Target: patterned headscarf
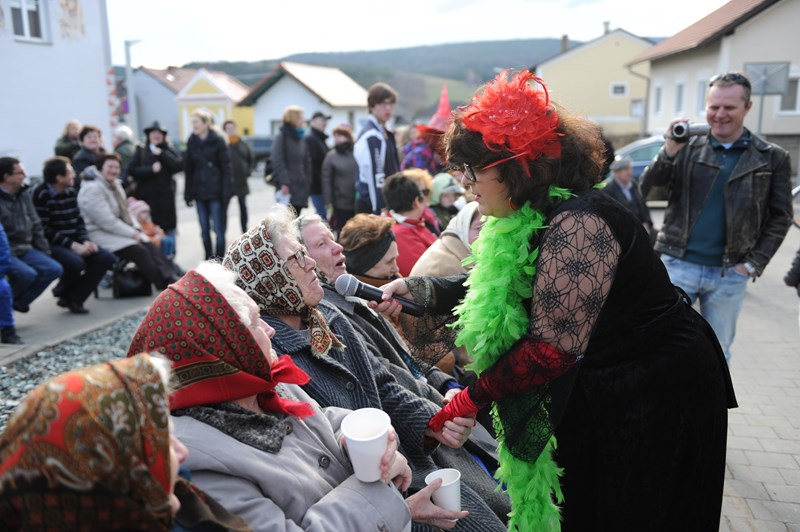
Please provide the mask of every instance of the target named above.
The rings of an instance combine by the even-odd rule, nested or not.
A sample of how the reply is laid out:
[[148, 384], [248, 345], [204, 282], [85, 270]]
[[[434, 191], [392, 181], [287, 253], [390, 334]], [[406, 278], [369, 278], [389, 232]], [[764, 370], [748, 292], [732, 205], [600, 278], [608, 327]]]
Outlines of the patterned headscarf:
[[[324, 357], [332, 347], [340, 349], [345, 346], [332, 332], [323, 316], [317, 309], [307, 306], [297, 283], [287, 269], [287, 261], [278, 254], [275, 244], [271, 239], [266, 225], [263, 221], [240, 237], [229, 246], [222, 265], [238, 274], [237, 284], [258, 304], [260, 310], [275, 316], [286, 315], [298, 315], [309, 329], [312, 354]], [[284, 238], [294, 238], [288, 234]]]
[[195, 270], [191, 270], [178, 281], [172, 284], [156, 298], [133, 338], [128, 354], [158, 351], [171, 360], [176, 389], [170, 396], [170, 406], [172, 410], [236, 400], [257, 395], [259, 404], [264, 410], [305, 417], [314, 412], [309, 404], [280, 397], [273, 389], [279, 383], [306, 384], [310, 377], [297, 367], [288, 355], [283, 356], [270, 366], [265, 355], [235, 310], [213, 284]]
[[168, 494], [171, 490], [167, 394], [161, 376], [148, 355], [143, 354], [129, 359], [117, 360], [63, 374], [41, 385], [28, 394], [12, 416], [0, 440], [0, 530], [49, 529], [113, 530], [123, 523], [129, 530], [169, 530], [172, 518]]

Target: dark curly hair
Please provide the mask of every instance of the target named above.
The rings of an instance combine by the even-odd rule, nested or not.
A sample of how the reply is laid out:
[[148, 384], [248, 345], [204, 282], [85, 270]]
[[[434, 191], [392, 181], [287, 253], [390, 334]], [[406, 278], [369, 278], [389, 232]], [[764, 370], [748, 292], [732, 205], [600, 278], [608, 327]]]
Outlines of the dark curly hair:
[[[604, 144], [601, 138], [599, 126], [584, 118], [571, 114], [561, 107], [557, 106], [559, 118], [558, 132], [564, 134], [560, 137], [561, 151], [560, 158], [541, 156], [532, 162], [521, 162], [517, 158], [498, 164], [500, 171], [498, 181], [507, 185], [511, 202], [520, 206], [527, 202], [533, 207], [547, 212], [553, 206], [547, 191], [551, 185], [566, 188], [576, 193], [590, 188], [601, 180]], [[448, 163], [455, 167], [466, 164], [479, 169], [515, 154], [505, 150], [492, 151], [484, 143], [480, 133], [467, 130], [457, 116], [445, 134], [444, 141]], [[527, 177], [521, 164], [528, 164], [531, 177]]]

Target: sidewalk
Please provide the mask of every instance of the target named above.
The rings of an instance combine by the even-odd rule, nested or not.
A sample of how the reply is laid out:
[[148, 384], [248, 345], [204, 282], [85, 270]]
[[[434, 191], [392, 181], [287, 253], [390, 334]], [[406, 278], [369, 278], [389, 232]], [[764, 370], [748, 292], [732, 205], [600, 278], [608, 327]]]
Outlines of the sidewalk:
[[[798, 298], [794, 290], [784, 286], [782, 279], [800, 245], [800, 230], [792, 226], [786, 239], [761, 278], [749, 287], [738, 325], [737, 337], [732, 349], [731, 371], [740, 408], [730, 411], [725, 492], [720, 531], [800, 531], [800, 332], [798, 328]], [[92, 313], [85, 316], [72, 315], [57, 306], [48, 291], [34, 302], [28, 314], [15, 313], [18, 331], [27, 346], [0, 346], [0, 365], [102, 326], [123, 316], [147, 308], [153, 297], [117, 300], [106, 290], [101, 292], [101, 299], [90, 298], [86, 305]], [[204, 259], [195, 209], [189, 208], [179, 199], [178, 263], [187, 270]], [[251, 227], [262, 217], [273, 203], [273, 189], [266, 186], [260, 177], [252, 177], [249, 182], [251, 191], [248, 201]], [[235, 202], [230, 202], [227, 243], [240, 235], [239, 212]], [[654, 209], [654, 218], [658, 225], [663, 212]]]

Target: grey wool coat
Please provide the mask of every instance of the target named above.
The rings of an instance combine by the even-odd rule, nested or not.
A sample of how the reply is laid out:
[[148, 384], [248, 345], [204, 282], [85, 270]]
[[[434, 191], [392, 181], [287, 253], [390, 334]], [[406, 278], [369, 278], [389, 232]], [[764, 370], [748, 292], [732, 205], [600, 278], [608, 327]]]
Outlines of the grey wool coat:
[[230, 511], [243, 517], [254, 531], [312, 531], [399, 532], [410, 522], [410, 514], [407, 506], [395, 487], [380, 482], [364, 483], [355, 478], [351, 464], [340, 444], [339, 428], [342, 420], [349, 411], [338, 408], [321, 408], [296, 385], [281, 384], [277, 389], [280, 394], [311, 403], [315, 408], [315, 414], [307, 418], [283, 417], [288, 428], [278, 452], [270, 453], [244, 443], [202, 422], [187, 416], [173, 417], [175, 434], [188, 448], [189, 454], [184, 464], [191, 472], [193, 482]]
[[[425, 487], [424, 477], [439, 466], [431, 455], [440, 453], [435, 441], [427, 444], [424, 435], [429, 419], [441, 409], [438, 405], [413, 393], [401, 385], [388, 370], [382, 358], [373, 355], [361, 336], [357, 333], [348, 320], [337, 308], [323, 300], [317, 308], [323, 313], [331, 329], [345, 345], [345, 349], [331, 349], [327, 356], [317, 357], [311, 353], [309, 337], [307, 331], [296, 331], [274, 316], [261, 315], [276, 331], [272, 344], [277, 353], [291, 355], [296, 365], [310, 375], [311, 381], [302, 388], [323, 407], [334, 406], [351, 410], [370, 407], [383, 410], [389, 415], [397, 433], [401, 452], [406, 456], [413, 471], [411, 493]], [[482, 532], [507, 530], [505, 526], [481, 497], [465, 480], [462, 484], [462, 508], [470, 511], [470, 516], [458, 521], [454, 530]], [[414, 530], [434, 530], [428, 526], [415, 523]], [[440, 467], [454, 467], [451, 462]], [[468, 462], [461, 463], [466, 467]]]

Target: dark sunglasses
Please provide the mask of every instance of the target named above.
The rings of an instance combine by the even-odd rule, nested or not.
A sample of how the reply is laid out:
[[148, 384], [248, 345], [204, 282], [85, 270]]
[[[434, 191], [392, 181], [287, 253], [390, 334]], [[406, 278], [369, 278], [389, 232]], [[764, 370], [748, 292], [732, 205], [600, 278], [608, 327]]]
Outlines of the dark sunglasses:
[[709, 87], [710, 87], [719, 82], [733, 83], [747, 87], [749, 89], [751, 88], [751, 84], [748, 78], [742, 74], [737, 72], [726, 72], [721, 74], [716, 75], [710, 79], [709, 83]]

